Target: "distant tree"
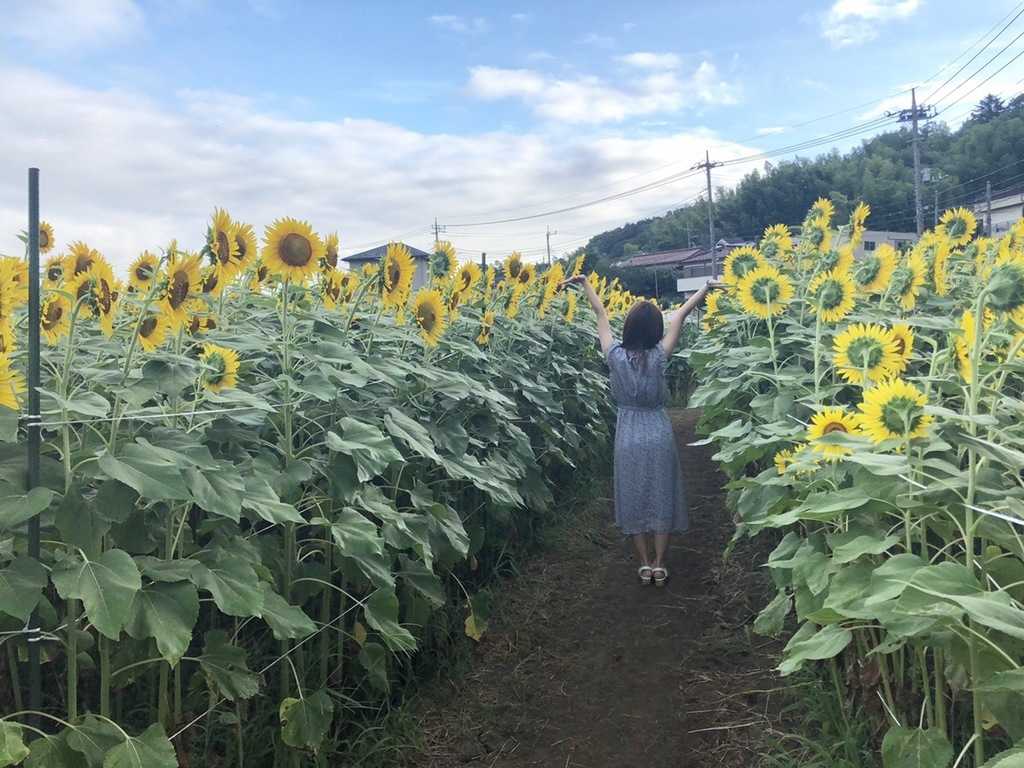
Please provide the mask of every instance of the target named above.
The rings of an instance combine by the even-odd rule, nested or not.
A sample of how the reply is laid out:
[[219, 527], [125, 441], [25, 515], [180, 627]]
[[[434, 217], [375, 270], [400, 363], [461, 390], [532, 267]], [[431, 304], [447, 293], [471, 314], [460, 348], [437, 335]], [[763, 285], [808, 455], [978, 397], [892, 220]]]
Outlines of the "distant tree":
[[1002, 99], [996, 95], [992, 94], [987, 94], [977, 105], [971, 113], [971, 120], [978, 123], [986, 123], [990, 122], [1006, 111], [1006, 106]]
[[1018, 113], [1024, 112], [1024, 93], [1023, 93], [1016, 96], [1007, 103], [1007, 112]]

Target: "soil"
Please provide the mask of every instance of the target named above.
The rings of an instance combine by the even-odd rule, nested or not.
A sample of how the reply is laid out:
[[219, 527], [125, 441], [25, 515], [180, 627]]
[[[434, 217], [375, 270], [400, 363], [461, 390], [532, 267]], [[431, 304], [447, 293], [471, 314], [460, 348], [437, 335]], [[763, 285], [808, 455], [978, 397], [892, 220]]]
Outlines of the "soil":
[[425, 739], [424, 752], [411, 764], [433, 768], [478, 767], [497, 768], [672, 768], [758, 765], [778, 727], [784, 684], [772, 673], [781, 643], [754, 635], [748, 626], [770, 596], [763, 570], [756, 566], [765, 556], [754, 543], [741, 542], [728, 558], [722, 558], [734, 528], [724, 506], [723, 479], [711, 460], [709, 447], [692, 447], [697, 410], [672, 411], [691, 510], [691, 532], [673, 539], [667, 561], [672, 576], [666, 587], [640, 586], [635, 574], [638, 563], [630, 545], [613, 527], [610, 487], [564, 531], [559, 546], [524, 564], [520, 576], [499, 588], [499, 609], [474, 653], [469, 673], [437, 684], [419, 701], [418, 716]]

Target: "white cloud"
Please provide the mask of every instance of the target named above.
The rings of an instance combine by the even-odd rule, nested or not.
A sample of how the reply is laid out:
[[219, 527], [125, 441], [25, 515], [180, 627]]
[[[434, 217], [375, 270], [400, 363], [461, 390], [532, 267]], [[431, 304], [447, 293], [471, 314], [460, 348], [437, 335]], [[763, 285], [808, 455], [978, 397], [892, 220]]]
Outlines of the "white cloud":
[[547, 61], [554, 60], [556, 57], [549, 52], [541, 50], [533, 51], [527, 54], [526, 59], [532, 61]]
[[434, 15], [429, 18], [431, 23], [438, 27], [454, 33], [463, 34], [479, 34], [487, 31], [488, 27], [486, 19], [480, 17], [470, 18], [454, 15]]
[[632, 67], [641, 69], [662, 70], [667, 70], [678, 69], [681, 65], [681, 59], [677, 54], [669, 53], [636, 52], [619, 57], [620, 61]]
[[58, 49], [65, 53], [77, 47], [89, 47], [113, 43], [141, 33], [144, 25], [143, 12], [135, 0], [33, 0], [29, 2], [13, 3], [6, 7], [0, 30], [0, 36], [6, 34], [47, 50]]
[[[188, 249], [200, 246], [213, 206], [224, 206], [236, 217], [261, 227], [282, 214], [308, 219], [319, 231], [339, 231], [346, 253], [397, 238], [425, 248], [431, 241], [427, 226], [436, 215], [442, 223], [471, 220], [495, 211], [527, 213], [593, 198], [667, 176], [680, 167], [663, 169], [667, 157], [684, 165], [700, 158], [713, 135], [698, 132], [639, 138], [611, 136], [581, 139], [578, 135], [498, 132], [474, 135], [428, 134], [373, 120], [305, 121], [270, 113], [253, 100], [225, 93], [183, 92], [158, 102], [140, 93], [79, 87], [36, 71], [0, 66], [0, 115], [0, 131], [0, 252], [20, 253], [17, 232], [25, 228], [25, 168], [41, 167], [42, 216], [54, 224], [59, 245], [82, 238], [123, 269], [142, 249], [155, 249], [176, 236]], [[703, 178], [695, 177], [656, 190], [553, 218], [551, 223], [574, 236], [552, 239], [557, 253], [584, 235], [664, 210], [700, 191]], [[485, 250], [493, 256], [517, 248], [537, 257], [544, 244], [544, 223], [534, 221], [452, 237], [458, 249], [474, 256]], [[754, 149], [726, 143], [714, 149], [720, 160], [750, 154]], [[716, 170], [715, 184], [737, 180], [742, 168]]]
[[760, 128], [755, 132], [760, 136], [775, 135], [783, 133], [788, 129], [782, 126], [771, 126]]
[[[676, 71], [662, 69], [650, 72], [624, 86], [613, 85], [593, 76], [583, 76], [572, 79], [554, 78], [530, 69], [509, 69], [481, 66], [470, 69], [469, 91], [483, 100], [519, 98], [541, 117], [558, 122], [599, 124], [609, 122], [621, 122], [632, 117], [677, 111], [692, 103], [715, 104], [735, 104], [738, 99], [738, 87], [721, 79], [711, 61], [704, 61], [686, 77]], [[633, 54], [645, 57], [666, 55], [650, 54]]]
[[615, 39], [609, 36], [591, 32], [581, 38], [578, 42], [584, 45], [590, 45], [602, 48], [612, 48], [615, 44]]
[[908, 18], [918, 11], [922, 4], [922, 0], [836, 0], [822, 20], [822, 35], [836, 48], [863, 44], [877, 38], [881, 26], [887, 22]]
[[532, 14], [526, 13], [514, 13], [511, 15], [511, 19], [517, 22], [522, 23], [526, 23], [532, 20]]

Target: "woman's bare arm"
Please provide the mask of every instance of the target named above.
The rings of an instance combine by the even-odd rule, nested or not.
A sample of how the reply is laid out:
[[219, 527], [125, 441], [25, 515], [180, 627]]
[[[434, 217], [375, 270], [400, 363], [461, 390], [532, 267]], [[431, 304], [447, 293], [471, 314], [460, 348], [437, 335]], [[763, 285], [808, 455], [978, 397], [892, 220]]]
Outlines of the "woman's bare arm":
[[720, 287], [717, 283], [709, 281], [684, 303], [683, 307], [671, 316], [662, 341], [662, 345], [666, 355], [670, 356], [673, 352], [680, 336], [683, 323], [688, 315], [701, 304], [710, 290]]
[[614, 343], [609, 320], [605, 309], [599, 297], [593, 287], [584, 276], [576, 276], [565, 281], [562, 285], [566, 286], [573, 285], [582, 287], [593, 310], [597, 319], [597, 331], [602, 351], [606, 356]]

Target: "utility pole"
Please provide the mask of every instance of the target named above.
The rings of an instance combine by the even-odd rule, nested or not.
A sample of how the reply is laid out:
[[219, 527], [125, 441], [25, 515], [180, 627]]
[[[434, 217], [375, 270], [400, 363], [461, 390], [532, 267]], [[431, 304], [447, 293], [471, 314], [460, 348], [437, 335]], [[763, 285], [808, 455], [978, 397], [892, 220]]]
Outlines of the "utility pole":
[[916, 98], [916, 88], [911, 89], [912, 97], [911, 110], [901, 110], [897, 112], [887, 112], [886, 117], [897, 117], [900, 122], [910, 122], [912, 126], [912, 139], [914, 174], [915, 220], [917, 235], [923, 234], [923, 213], [921, 195], [920, 139], [919, 120], [927, 120], [935, 116], [935, 108], [930, 106], [918, 105]]
[[723, 165], [719, 162], [711, 163], [708, 150], [706, 150], [706, 155], [705, 162], [693, 166], [693, 169], [703, 168], [706, 172], [707, 206], [709, 233], [709, 246], [711, 255], [712, 267], [712, 278], [718, 278], [718, 267], [717, 250], [715, 246], [715, 237], [713, 215], [714, 217], [711, 178], [711, 168]]
[[557, 230], [550, 230], [550, 227], [546, 227], [547, 260], [547, 264], [550, 268], [552, 262], [551, 255], [550, 237], [554, 234], [558, 234]]
[[486, 252], [481, 252], [481, 268], [486, 272], [487, 264], [487, 257]]
[[436, 216], [435, 218], [433, 228], [435, 239], [435, 243], [441, 241], [439, 236], [441, 232], [446, 230], [446, 226], [439, 226]]
[[933, 228], [938, 226], [939, 212], [939, 191], [938, 187], [935, 187], [934, 192], [933, 224]]
[[991, 182], [990, 180], [986, 182], [986, 205], [985, 228], [985, 234], [987, 237], [991, 237], [992, 233], [991, 212], [992, 204], [992, 195]]

